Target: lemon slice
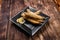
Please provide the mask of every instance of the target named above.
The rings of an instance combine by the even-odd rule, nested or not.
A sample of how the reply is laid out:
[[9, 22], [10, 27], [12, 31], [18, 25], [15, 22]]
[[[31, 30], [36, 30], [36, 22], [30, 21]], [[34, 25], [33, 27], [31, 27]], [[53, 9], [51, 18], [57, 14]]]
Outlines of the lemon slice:
[[16, 20], [16, 21], [21, 24], [23, 24], [25, 21], [23, 17], [21, 17]]

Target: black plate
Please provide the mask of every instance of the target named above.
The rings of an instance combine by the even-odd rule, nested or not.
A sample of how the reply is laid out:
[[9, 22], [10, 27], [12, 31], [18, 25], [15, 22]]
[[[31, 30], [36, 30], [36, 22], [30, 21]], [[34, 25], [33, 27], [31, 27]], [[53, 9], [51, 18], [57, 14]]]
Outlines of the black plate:
[[45, 17], [45, 19], [43, 23], [41, 23], [38, 25], [33, 24], [25, 20], [25, 23], [24, 24], [20, 24], [16, 22], [17, 19], [21, 17], [21, 13], [26, 12], [26, 9], [30, 9], [32, 12], [38, 11], [31, 7], [25, 7], [24, 9], [19, 12], [17, 13], [19, 14], [17, 14], [9, 20], [13, 21], [12, 22], [25, 31], [30, 35], [33, 36], [42, 26], [43, 28], [43, 24], [44, 26], [48, 21], [50, 17], [46, 15], [41, 12], [40, 15]]

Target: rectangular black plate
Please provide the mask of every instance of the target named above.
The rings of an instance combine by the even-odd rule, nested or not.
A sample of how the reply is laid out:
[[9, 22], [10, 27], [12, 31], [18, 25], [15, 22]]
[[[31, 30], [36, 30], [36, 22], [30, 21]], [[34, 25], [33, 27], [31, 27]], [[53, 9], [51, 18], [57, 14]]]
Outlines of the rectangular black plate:
[[38, 11], [31, 7], [25, 7], [24, 9], [19, 12], [13, 17], [10, 19], [12, 22], [25, 31], [30, 35], [33, 36], [42, 26], [43, 28], [43, 24], [44, 26], [48, 21], [50, 17], [46, 15], [41, 12], [40, 15], [44, 17], [45, 17], [45, 19], [43, 23], [41, 23], [38, 25], [33, 24], [25, 20], [25, 23], [24, 24], [20, 24], [16, 22], [17, 19], [21, 17], [21, 13], [26, 12], [26, 9], [29, 9], [33, 12]]

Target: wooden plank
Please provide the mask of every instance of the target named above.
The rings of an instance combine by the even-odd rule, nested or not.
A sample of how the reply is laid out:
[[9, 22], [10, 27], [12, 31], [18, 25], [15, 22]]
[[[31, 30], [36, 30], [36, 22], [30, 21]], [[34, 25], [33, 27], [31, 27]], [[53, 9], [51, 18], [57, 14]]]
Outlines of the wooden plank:
[[[22, 31], [15, 26], [15, 25], [11, 23], [11, 22], [10, 20], [8, 27], [9, 25], [8, 32], [8, 39], [6, 40], [28, 40], [27, 36], [22, 32], [20, 32]], [[22, 9], [23, 9], [24, 6], [23, 1], [24, 0], [10, 0], [10, 17], [8, 18], [10, 18], [16, 14], [18, 13], [16, 12], [18, 12]]]
[[60, 12], [60, 0], [54, 0], [54, 1], [57, 6], [58, 11]]
[[[31, 0], [26, 1], [22, 0], [4, 0], [2, 2], [2, 4], [1, 8], [2, 6], [0, 13], [0, 40], [60, 40], [60, 24], [59, 26], [60, 22], [60, 15], [59, 17], [60, 13], [57, 11], [56, 7], [55, 2], [54, 4], [53, 0], [33, 0], [35, 1]], [[16, 14], [18, 13], [16, 12], [18, 12], [26, 6], [31, 6], [37, 9], [38, 10], [40, 10], [47, 15], [51, 16], [50, 17], [50, 19], [48, 23], [42, 28], [41, 27], [41, 31], [40, 29], [33, 37], [31, 37], [24, 33], [21, 29], [17, 28], [17, 26], [12, 23], [10, 22], [12, 21], [9, 21], [10, 18]]]
[[0, 40], [6, 40], [7, 38], [6, 34], [7, 36], [7, 28], [9, 16], [9, 9], [10, 11], [8, 4], [9, 6], [8, 0], [2, 0], [1, 4], [0, 17]]

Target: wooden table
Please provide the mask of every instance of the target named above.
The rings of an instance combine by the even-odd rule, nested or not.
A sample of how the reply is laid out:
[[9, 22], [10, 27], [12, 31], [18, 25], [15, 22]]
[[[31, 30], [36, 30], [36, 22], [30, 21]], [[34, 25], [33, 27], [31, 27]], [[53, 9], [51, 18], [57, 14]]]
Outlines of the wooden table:
[[54, 1], [57, 6], [57, 8], [60, 12], [60, 0], [54, 0]]
[[[23, 0], [2, 0], [0, 4], [0, 40], [60, 40], [60, 14], [56, 8], [56, 6], [53, 0], [27, 0], [29, 1]], [[11, 23], [13, 22], [9, 21], [10, 18], [16, 14], [18, 13], [16, 12], [18, 12], [24, 8], [25, 7], [27, 6], [31, 6], [37, 9], [38, 10], [40, 10], [47, 15], [51, 16], [50, 17], [50, 19], [48, 23], [42, 28], [32, 37], [31, 37], [24, 33], [19, 29], [17, 29], [15, 25]]]

